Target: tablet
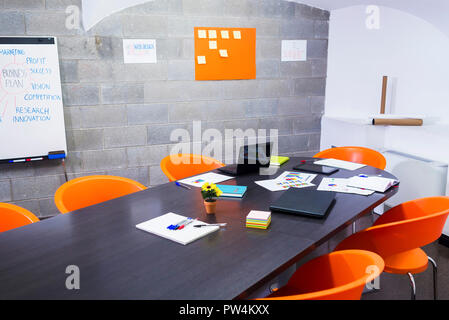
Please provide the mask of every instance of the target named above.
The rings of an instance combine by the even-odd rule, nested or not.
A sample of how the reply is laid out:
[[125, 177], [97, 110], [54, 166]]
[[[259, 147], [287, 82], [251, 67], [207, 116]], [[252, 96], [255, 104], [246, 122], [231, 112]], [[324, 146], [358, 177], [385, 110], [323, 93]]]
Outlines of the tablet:
[[293, 170], [310, 172], [328, 175], [332, 174], [338, 171], [339, 171], [339, 169], [332, 167], [325, 166], [313, 164], [302, 163], [294, 167]]

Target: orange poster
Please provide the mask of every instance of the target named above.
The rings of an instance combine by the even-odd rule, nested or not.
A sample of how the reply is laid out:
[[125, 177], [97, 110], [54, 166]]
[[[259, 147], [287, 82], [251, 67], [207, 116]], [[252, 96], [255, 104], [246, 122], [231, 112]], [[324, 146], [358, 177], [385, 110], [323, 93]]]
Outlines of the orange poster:
[[256, 28], [226, 28], [194, 27], [195, 37], [195, 80], [223, 80], [246, 79], [256, 79]]

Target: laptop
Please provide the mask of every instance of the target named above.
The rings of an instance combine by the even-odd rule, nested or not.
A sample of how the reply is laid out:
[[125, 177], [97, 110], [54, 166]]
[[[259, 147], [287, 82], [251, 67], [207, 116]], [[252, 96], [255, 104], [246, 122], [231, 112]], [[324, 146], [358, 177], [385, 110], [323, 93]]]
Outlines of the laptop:
[[269, 167], [270, 163], [271, 154], [272, 146], [272, 141], [267, 143], [261, 143], [250, 145], [246, 145], [241, 147], [239, 153], [238, 160], [237, 164], [230, 165], [223, 167], [217, 169], [224, 173], [237, 176], [248, 173], [256, 172], [262, 167]]
[[334, 192], [310, 190], [295, 188], [290, 188], [274, 203], [270, 206], [270, 210], [274, 211], [318, 218], [324, 218], [329, 212], [335, 202], [336, 193]]

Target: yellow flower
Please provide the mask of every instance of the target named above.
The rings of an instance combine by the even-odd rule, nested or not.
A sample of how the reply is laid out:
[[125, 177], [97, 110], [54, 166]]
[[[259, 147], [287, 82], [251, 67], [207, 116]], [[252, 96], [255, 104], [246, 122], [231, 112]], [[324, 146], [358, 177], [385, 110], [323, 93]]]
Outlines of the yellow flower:
[[211, 185], [207, 182], [202, 185], [202, 190], [205, 191], [209, 190], [211, 187]]

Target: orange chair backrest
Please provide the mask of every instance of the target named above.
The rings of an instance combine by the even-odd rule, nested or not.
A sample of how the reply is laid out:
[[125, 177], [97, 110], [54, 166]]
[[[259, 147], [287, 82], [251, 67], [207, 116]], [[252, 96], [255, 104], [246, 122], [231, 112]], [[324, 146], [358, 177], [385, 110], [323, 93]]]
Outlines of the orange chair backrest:
[[4, 203], [0, 203], [0, 232], [2, 232], [16, 228], [36, 222], [40, 221], [34, 214], [26, 209], [12, 204]]
[[212, 158], [200, 155], [190, 154], [174, 154], [166, 157], [161, 161], [160, 165], [163, 172], [166, 175], [170, 182], [178, 180], [199, 174], [219, 168], [224, 166], [224, 164], [217, 160]]
[[380, 256], [372, 252], [360, 250], [347, 250], [335, 252], [315, 258], [299, 268], [287, 283], [287, 286], [298, 290], [299, 294], [296, 295], [268, 298], [268, 300], [360, 300], [365, 284], [377, 278], [383, 272], [384, 266], [384, 261]]
[[374, 150], [368, 148], [362, 147], [356, 147], [350, 146], [348, 147], [343, 147], [331, 148], [318, 153], [313, 157], [320, 158], [331, 158], [339, 160], [349, 161], [362, 164], [368, 165], [379, 169], [384, 170], [386, 166], [386, 160], [384, 156], [380, 153]]
[[385, 257], [424, 246], [437, 240], [441, 235], [447, 218], [449, 214], [449, 197], [432, 197], [414, 200], [404, 203], [393, 208], [388, 211], [381, 216], [372, 227], [362, 231], [344, 240], [337, 246], [336, 250], [344, 250], [352, 248], [361, 248], [377, 253], [382, 256]]
[[104, 175], [94, 175], [74, 179], [63, 184], [55, 193], [55, 203], [58, 209], [61, 213], [65, 213], [69, 212], [106, 201], [133, 193], [146, 189], [146, 187], [138, 182], [127, 178]]

